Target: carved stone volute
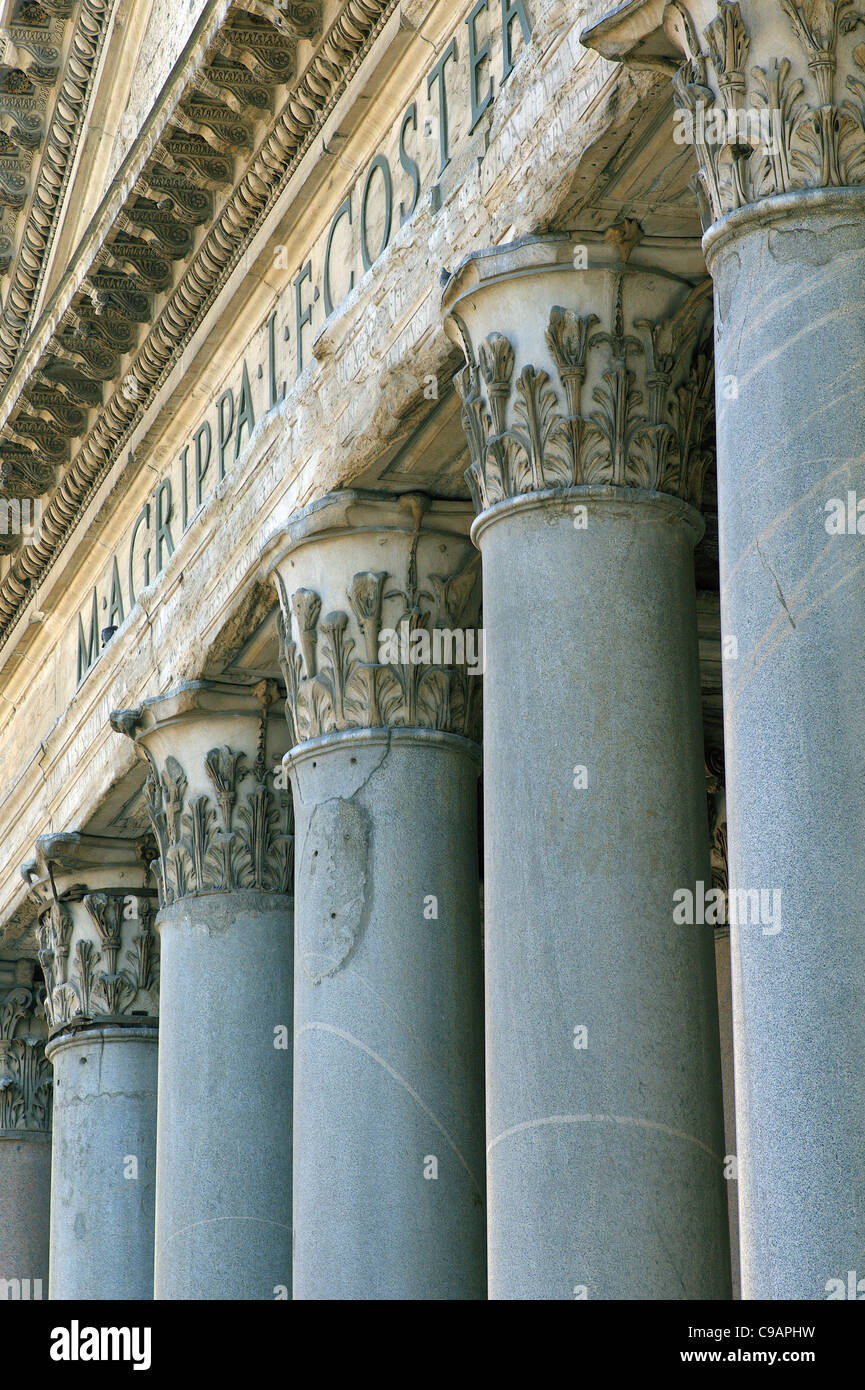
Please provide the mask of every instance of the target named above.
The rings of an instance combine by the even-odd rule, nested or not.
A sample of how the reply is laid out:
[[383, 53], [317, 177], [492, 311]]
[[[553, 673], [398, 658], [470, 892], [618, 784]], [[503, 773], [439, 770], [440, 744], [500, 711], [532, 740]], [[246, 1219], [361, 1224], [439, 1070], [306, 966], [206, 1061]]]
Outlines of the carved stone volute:
[[861, 186], [865, 177], [865, 11], [858, 0], [678, 0], [666, 6], [648, 0], [641, 6], [613, 7], [583, 35], [583, 42], [608, 56], [646, 65], [650, 51], [660, 55], [657, 64], [671, 71], [678, 110], [677, 130], [694, 148], [698, 169], [694, 183], [705, 228], [732, 211], [768, 198], [807, 190]]

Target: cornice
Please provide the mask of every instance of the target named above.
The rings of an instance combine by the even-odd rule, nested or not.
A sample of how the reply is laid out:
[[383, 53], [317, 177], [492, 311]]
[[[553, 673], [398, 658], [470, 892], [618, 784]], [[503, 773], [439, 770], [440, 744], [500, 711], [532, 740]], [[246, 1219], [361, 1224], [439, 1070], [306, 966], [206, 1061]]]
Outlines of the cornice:
[[[10, 277], [5, 290], [0, 325], [0, 379], [5, 379], [12, 370], [18, 350], [31, 322], [45, 273], [47, 261], [87, 113], [93, 83], [116, 0], [81, 0], [59, 89], [45, 137], [41, 161], [17, 245], [10, 245], [8, 269]], [[36, 7], [62, 16], [72, 11], [72, 4], [41, 5]], [[0, 266], [4, 258], [0, 245]]]
[[[37, 537], [20, 547], [0, 588], [0, 646], [7, 639], [18, 616], [56, 560], [69, 533], [139, 421], [396, 5], [398, 0], [349, 0], [320, 43], [248, 161], [236, 182], [232, 162], [246, 159], [262, 117], [261, 96], [273, 102], [300, 34], [310, 35], [319, 5], [299, 2], [273, 10], [252, 0], [214, 0], [205, 11], [160, 100], [88, 230], [71, 267], [46, 308], [0, 399], [0, 488], [30, 496], [41, 485], [51, 492]], [[252, 32], [255, 42], [250, 62], [259, 74], [262, 93], [236, 83], [220, 116], [213, 94], [214, 66], [227, 65]], [[160, 314], [136, 346], [154, 294], [169, 293]], [[55, 488], [59, 468], [70, 456], [70, 437], [87, 436]], [[217, 215], [210, 210], [214, 195], [230, 183], [231, 190]], [[104, 384], [119, 376], [123, 362], [123, 383], [104, 401]], [[277, 27], [265, 45], [263, 13], [271, 14]], [[193, 255], [194, 227], [210, 225]]]
[[52, 102], [61, 71], [67, 36], [67, 21], [74, 7], [74, 0], [56, 5], [43, 5], [25, 0], [14, 0], [6, 7], [5, 22], [0, 30], [0, 274], [7, 274], [19, 248], [16, 238], [22, 211], [30, 209], [33, 177], [41, 151], [51, 137], [53, 127]]

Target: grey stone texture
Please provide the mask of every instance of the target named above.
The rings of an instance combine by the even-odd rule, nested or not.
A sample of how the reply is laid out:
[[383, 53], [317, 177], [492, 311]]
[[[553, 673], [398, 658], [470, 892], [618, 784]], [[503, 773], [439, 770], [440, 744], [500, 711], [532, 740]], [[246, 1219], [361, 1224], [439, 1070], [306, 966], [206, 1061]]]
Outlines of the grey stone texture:
[[52, 1171], [50, 1299], [54, 1300], [148, 1300], [153, 1298], [153, 1231], [156, 1133], [157, 1029], [108, 1026], [62, 1035], [48, 1043], [46, 1053], [54, 1066], [54, 1122]]
[[291, 1092], [292, 906], [290, 897], [246, 891], [186, 898], [162, 910], [158, 920], [163, 962], [161, 1010], [155, 1295], [156, 1299], [262, 1300], [288, 1297], [291, 1287]]
[[[479, 625], [479, 559], [469, 540], [470, 506], [423, 496], [346, 492], [324, 498], [295, 517], [269, 557], [281, 605], [282, 664], [288, 696], [285, 707], [295, 741], [284, 762], [291, 771], [296, 816], [295, 1121], [295, 1297], [302, 1299], [483, 1299], [485, 1294], [481, 940], [479, 917], [477, 818], [478, 724], [481, 678], [465, 655]], [[464, 647], [436, 654], [433, 637], [459, 632]]]
[[206, 680], [187, 683], [111, 717], [114, 730], [134, 739], [149, 763], [148, 808], [160, 856], [154, 867], [161, 903], [157, 921], [162, 961], [154, 1296], [161, 1300], [261, 1300], [291, 1297], [292, 898], [293, 828], [290, 796], [280, 763], [288, 738], [275, 683]]
[[710, 418], [705, 367], [707, 292], [696, 259], [641, 239], [640, 228], [629, 224], [620, 247], [590, 241], [587, 268], [575, 270], [575, 249], [567, 238], [530, 238], [467, 258], [444, 288], [445, 322], [468, 362], [457, 380], [472, 460], [469, 477], [480, 512], [471, 533], [482, 554], [487, 658], [484, 686], [484, 746], [487, 1119], [490, 1297], [496, 1299], [711, 1299], [731, 1296], [718, 1022], [711, 927], [674, 921], [674, 893], [711, 882], [698, 662], [693, 550], [704, 524], [690, 502], [700, 496], [706, 454], [702, 421]]
[[295, 1297], [301, 1299], [482, 1299], [486, 1296], [483, 1125], [483, 1015], [476, 831], [478, 750], [469, 740], [425, 730], [389, 729], [329, 735], [296, 748], [291, 756], [298, 843], [295, 1014]]
[[[46, 1132], [0, 1131], [0, 1281], [30, 1281], [30, 1296], [47, 1298], [49, 1291], [49, 1217], [51, 1170], [51, 1134]], [[14, 1297], [14, 1286], [4, 1296]]]
[[[491, 1298], [568, 1299], [584, 1288], [589, 1299], [729, 1298], [730, 1286], [717, 1019], [711, 927], [673, 924], [673, 892], [709, 878], [692, 560], [697, 517], [675, 499], [585, 489], [504, 503], [481, 518], [476, 531], [483, 555], [488, 655], [484, 714], [488, 1179]], [[573, 506], [588, 506], [588, 528], [574, 532]], [[576, 768], [586, 768], [587, 787], [576, 789]], [[576, 1046], [576, 1028], [586, 1028], [585, 1047]]]
[[723, 635], [729, 646], [724, 668], [730, 891], [781, 894], [776, 922], [748, 920], [731, 927], [743, 1292], [745, 1298], [820, 1299], [830, 1281], [865, 1269], [865, 945], [861, 926], [865, 867], [860, 831], [865, 815], [865, 784], [858, 772], [865, 724], [862, 697], [865, 669], [862, 543], [860, 535], [827, 533], [827, 502], [865, 497], [865, 393], [860, 375], [865, 348], [865, 194], [841, 188], [776, 200], [732, 215], [708, 234], [705, 247], [717, 294], [718, 463]]

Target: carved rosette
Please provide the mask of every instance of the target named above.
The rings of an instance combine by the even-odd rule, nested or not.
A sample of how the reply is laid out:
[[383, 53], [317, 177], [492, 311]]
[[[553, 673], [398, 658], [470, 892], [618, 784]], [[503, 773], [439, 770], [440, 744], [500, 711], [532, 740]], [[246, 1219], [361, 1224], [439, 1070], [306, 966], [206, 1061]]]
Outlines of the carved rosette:
[[37, 914], [38, 952], [46, 987], [44, 1009], [51, 1033], [135, 1017], [154, 1018], [158, 1012], [158, 941], [154, 928], [155, 895], [147, 865], [147, 843], [75, 833], [46, 836], [38, 840], [36, 858], [22, 867]]
[[574, 269], [572, 244], [564, 238], [533, 239], [468, 258], [449, 280], [444, 293], [445, 329], [464, 351], [467, 365], [455, 377], [471, 461], [466, 477], [478, 512], [521, 494], [591, 485], [646, 489], [670, 494], [699, 507], [714, 440], [714, 370], [710, 283], [696, 274], [692, 283], [664, 270], [646, 268], [651, 247], [625, 247], [626, 262], [617, 254], [615, 236], [588, 246], [588, 269]]
[[280, 600], [280, 657], [287, 695], [285, 708], [292, 746], [323, 735], [363, 729], [398, 728], [426, 729], [479, 738], [483, 652], [480, 612], [480, 564], [469, 538], [470, 509], [464, 503], [434, 502], [418, 493], [401, 497], [344, 491], [313, 505], [292, 522], [273, 565], [273, 578]]
[[12, 1131], [51, 1131], [52, 1070], [44, 1055], [45, 1027], [43, 1019], [44, 990], [33, 982], [35, 962], [20, 960], [9, 963], [8, 974], [13, 977], [8, 985], [0, 985], [0, 1133]]
[[699, 172], [694, 181], [705, 227], [730, 212], [765, 198], [803, 190], [861, 185], [865, 171], [865, 10], [854, 0], [677, 0], [675, 23], [667, 27], [686, 57], [674, 79], [675, 98], [693, 132]]
[[291, 895], [293, 882], [294, 828], [292, 799], [280, 761], [286, 745], [285, 726], [278, 712], [278, 686], [267, 680], [250, 687], [215, 681], [197, 681], [131, 710], [118, 711], [110, 716], [113, 729], [133, 739], [149, 765], [144, 796], [158, 851], [152, 865], [161, 907], [201, 894], [245, 890]]

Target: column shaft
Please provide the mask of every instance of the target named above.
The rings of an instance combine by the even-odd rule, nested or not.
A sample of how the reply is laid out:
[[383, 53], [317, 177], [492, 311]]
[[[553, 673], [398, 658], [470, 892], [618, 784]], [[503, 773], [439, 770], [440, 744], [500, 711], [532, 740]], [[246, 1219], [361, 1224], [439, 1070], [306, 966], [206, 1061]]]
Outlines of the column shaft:
[[48, 1298], [52, 1093], [51, 1068], [44, 1055], [44, 993], [32, 983], [39, 966], [33, 959], [0, 960], [0, 1299], [30, 1300]]
[[[163, 963], [156, 1242], [157, 1260], [155, 1295], [158, 1299], [270, 1299], [287, 1297], [291, 1286], [291, 957], [292, 899], [268, 893], [237, 892], [185, 899], [163, 909], [158, 919]], [[280, 1046], [279, 1029], [284, 1030], [285, 1046]]]
[[865, 814], [865, 786], [859, 771], [865, 719], [861, 695], [865, 673], [862, 536], [865, 318], [865, 115], [860, 8], [848, 0], [683, 0], [675, 6], [626, 6], [598, 19], [582, 39], [608, 56], [631, 56], [675, 41], [684, 58], [673, 80], [679, 128], [694, 146], [705, 258], [715, 286], [718, 478], [734, 1041], [743, 1297], [760, 1299], [856, 1298], [865, 1287], [865, 943], [861, 926], [865, 863], [860, 830]]
[[[692, 561], [694, 530], [681, 503], [584, 489], [565, 497], [532, 495], [491, 514], [478, 535], [484, 562], [486, 641], [484, 760], [486, 860], [488, 1106], [490, 1289], [492, 1298], [568, 1298], [584, 1288], [589, 1298], [714, 1298], [730, 1294], [711, 928], [673, 922], [674, 893], [682, 886], [710, 881]], [[586, 532], [574, 534], [574, 505], [589, 508]], [[588, 786], [574, 787], [585, 766]]]
[[162, 1300], [271, 1300], [291, 1297], [292, 898], [293, 830], [291, 799], [280, 762], [287, 743], [284, 721], [271, 712], [278, 693], [275, 682], [243, 683], [195, 681], [110, 717], [115, 730], [135, 739], [150, 768], [145, 793], [159, 855], [154, 864], [161, 902], [157, 920], [162, 956], [156, 1208], [155, 1297]]
[[295, 754], [292, 765], [298, 819], [295, 1140], [296, 1298], [457, 1299], [485, 1297], [483, 1117], [481, 1106], [482, 1026], [476, 835], [477, 755], [469, 741], [423, 731], [389, 730], [313, 741]]
[[[468, 359], [457, 380], [472, 463], [467, 475], [480, 513], [471, 533], [483, 556], [486, 648], [484, 757], [487, 1091], [490, 1295], [507, 1299], [725, 1298], [730, 1289], [717, 1014], [711, 929], [693, 908], [710, 881], [693, 557], [703, 523], [693, 504], [701, 497], [711, 377], [706, 335], [708, 288], [694, 252], [641, 244], [641, 228], [631, 222], [580, 248], [581, 271], [574, 271], [574, 249], [565, 238], [528, 239], [469, 257], [444, 288], [446, 324]], [[680, 898], [691, 900], [692, 912], [676, 915]]]
[[40, 1299], [48, 1297], [50, 1188], [51, 1184], [51, 1133], [15, 1134], [3, 1131], [0, 1135], [0, 1298]]
[[50, 1298], [64, 1300], [150, 1300], [153, 1295], [153, 1236], [156, 1124], [158, 945], [152, 926], [153, 889], [148, 885], [149, 873], [140, 842], [71, 832], [39, 838], [36, 860], [23, 868], [39, 911], [39, 956], [47, 986], [46, 1010], [51, 1030], [45, 1053], [53, 1065], [55, 1102], [52, 1168]]
[[54, 1140], [52, 1161], [51, 1300], [150, 1300], [153, 1296], [153, 1239], [157, 1087], [157, 1029], [133, 1028], [99, 1028], [59, 1037], [47, 1050], [54, 1067]]
[[485, 1297], [482, 1029], [477, 833], [477, 714], [480, 691], [478, 649], [479, 567], [468, 536], [470, 510], [465, 504], [348, 491], [320, 500], [292, 521], [273, 561], [282, 612], [282, 659], [294, 745], [288, 755], [297, 807], [295, 1047], [295, 1296], [308, 1299], [476, 1299]]
[[[865, 342], [865, 194], [840, 189], [737, 214], [711, 234], [709, 252], [722, 327], [717, 346], [718, 381], [736, 387], [719, 398], [718, 463], [723, 633], [737, 655], [724, 663], [731, 928], [743, 1288], [745, 1298], [822, 1298], [830, 1281], [865, 1272], [865, 942], [861, 927], [865, 866], [858, 828], [865, 820], [865, 785], [856, 773], [865, 732], [865, 582], [854, 500], [853, 535], [847, 530], [848, 493], [865, 498], [865, 395], [860, 378]], [[833, 498], [844, 507], [842, 529], [830, 531]]]

